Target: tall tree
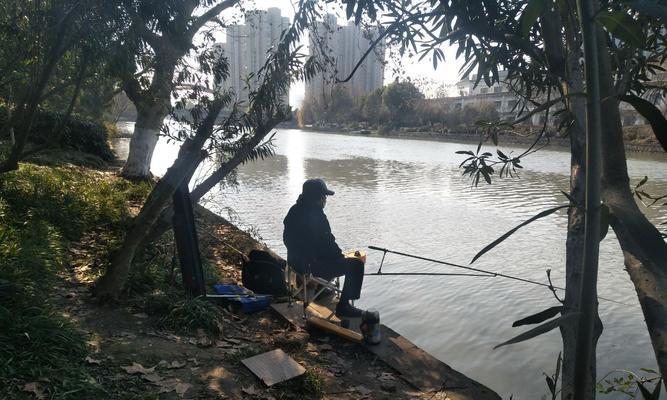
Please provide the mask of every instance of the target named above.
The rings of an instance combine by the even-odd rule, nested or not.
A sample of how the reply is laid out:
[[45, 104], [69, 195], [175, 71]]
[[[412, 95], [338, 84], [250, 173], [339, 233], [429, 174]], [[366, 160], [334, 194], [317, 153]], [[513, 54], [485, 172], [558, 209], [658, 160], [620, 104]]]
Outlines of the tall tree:
[[[188, 138], [182, 146], [174, 163], [152, 191], [125, 237], [122, 244], [113, 255], [110, 267], [96, 285], [95, 294], [101, 299], [115, 298], [121, 293], [132, 265], [135, 252], [160, 222], [169, 221], [171, 197], [178, 186], [184, 181], [188, 181], [201, 161], [209, 155], [221, 156], [225, 161], [193, 190], [191, 198], [196, 202], [241, 163], [247, 160], [268, 155], [271, 151], [270, 143], [262, 143], [267, 134], [290, 113], [288, 107], [283, 101], [293, 81], [311, 78], [318, 68], [317, 64], [301, 53], [301, 48], [298, 43], [304, 31], [318, 14], [317, 3], [303, 0], [300, 5], [293, 24], [283, 35], [279, 44], [268, 54], [265, 64], [256, 74], [259, 80], [258, 88], [250, 90], [247, 108], [231, 102], [234, 93], [226, 92], [212, 100], [202, 99], [194, 113], [194, 132], [184, 132]], [[214, 122], [223, 106], [232, 109], [220, 124], [214, 127]], [[219, 65], [216, 70], [222, 71], [220, 78], [226, 78], [226, 59], [218, 58]]]
[[[235, 6], [241, 0], [123, 0], [119, 10], [128, 28], [118, 40], [116, 68], [123, 89], [136, 108], [137, 118], [127, 160], [122, 171], [123, 175], [132, 179], [144, 179], [150, 177], [150, 163], [164, 120], [171, 110], [176, 87], [182, 84], [192, 84], [204, 86], [212, 86], [213, 81], [208, 84], [199, 79], [196, 71], [189, 67], [186, 59], [189, 55], [197, 59], [199, 68], [210, 69], [214, 51], [209, 46], [213, 38], [211, 34], [202, 31], [206, 24], [219, 18], [222, 12]], [[200, 33], [204, 33], [204, 40], [199, 44], [195, 44], [194, 39]]]
[[96, 71], [104, 58], [100, 53], [113, 34], [108, 19], [111, 11], [106, 2], [94, 0], [77, 1], [59, 0], [60, 1], [4, 2], [0, 3], [0, 70], [2, 74], [0, 81], [0, 97], [10, 114], [0, 130], [0, 136], [8, 136], [10, 132], [15, 132], [15, 140], [9, 153], [0, 163], [0, 173], [18, 168], [18, 162], [36, 149], [27, 149], [28, 140], [35, 115], [41, 106], [70, 114], [74, 108], [82, 86], [91, 75], [91, 71]]
[[414, 122], [415, 111], [418, 101], [424, 99], [424, 95], [420, 91], [412, 82], [408, 81], [399, 82], [395, 81], [385, 87], [382, 93], [382, 102], [388, 110], [391, 121], [395, 126], [400, 126]]
[[[483, 81], [489, 86], [499, 80], [498, 69], [508, 70], [507, 82], [524, 101], [523, 113], [546, 113], [546, 120], [555, 113], [561, 114], [561, 128], [569, 133], [571, 148], [571, 168], [566, 253], [566, 292], [561, 316], [545, 323], [538, 331], [560, 327], [563, 340], [563, 368], [562, 399], [568, 399], [575, 395], [575, 362], [580, 356], [576, 344], [583, 325], [576, 322], [581, 309], [593, 322], [593, 334], [583, 339], [589, 355], [585, 363], [587, 371], [576, 391], [577, 398], [595, 398], [595, 347], [602, 328], [597, 312], [597, 305], [582, 299], [582, 292], [596, 298], [596, 277], [583, 283], [584, 265], [596, 257], [594, 246], [584, 251], [586, 224], [594, 223], [593, 216], [604, 210], [601, 220], [603, 233], [609, 224], [613, 227], [624, 255], [626, 269], [637, 291], [662, 377], [667, 375], [667, 246], [659, 232], [637, 207], [629, 183], [619, 107], [621, 98], [637, 104], [637, 97], [651, 90], [646, 78], [659, 69], [665, 54], [665, 21], [666, 9], [659, 1], [647, 0], [636, 2], [582, 2], [594, 16], [593, 20], [582, 12], [575, 0], [552, 1], [548, 0], [454, 0], [445, 2], [423, 1], [408, 4], [391, 0], [362, 1], [346, 0], [348, 16], [355, 15], [358, 22], [364, 14], [386, 24], [385, 37], [402, 49], [413, 49], [425, 56], [430, 55], [435, 66], [445, 58], [440, 46], [448, 42], [458, 47], [457, 56], [465, 58], [461, 76], [477, 71], [477, 84]], [[594, 172], [587, 164], [587, 146], [596, 146], [595, 142], [587, 140], [587, 118], [594, 118], [592, 113], [587, 114], [586, 99], [592, 99], [595, 85], [599, 85], [602, 136], [600, 143], [601, 169], [601, 196], [603, 204], [586, 204], [586, 181]], [[496, 170], [490, 166], [488, 157], [471, 152], [471, 157], [463, 168], [477, 180], [482, 176], [489, 182]], [[514, 168], [523, 157], [534, 152], [535, 145], [521, 156], [507, 157], [501, 151], [494, 162], [503, 171]], [[489, 125], [488, 137], [497, 143], [499, 125]], [[597, 62], [598, 79], [587, 79], [585, 72], [593, 70]], [[584, 35], [582, 27], [589, 23], [593, 25], [593, 35]], [[597, 54], [582, 61], [585, 41], [588, 54]], [[664, 139], [664, 131], [656, 131], [657, 138]], [[514, 123], [525, 120], [528, 116], [523, 114]]]

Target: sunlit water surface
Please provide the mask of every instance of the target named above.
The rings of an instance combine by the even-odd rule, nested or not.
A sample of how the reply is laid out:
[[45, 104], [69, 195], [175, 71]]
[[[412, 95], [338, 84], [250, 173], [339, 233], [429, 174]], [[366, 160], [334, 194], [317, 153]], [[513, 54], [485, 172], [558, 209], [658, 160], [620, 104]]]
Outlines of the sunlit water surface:
[[[514, 226], [541, 211], [566, 202], [561, 190], [568, 191], [569, 154], [560, 150], [544, 150], [524, 160], [520, 178], [499, 180], [473, 188], [458, 167], [463, 158], [454, 151], [475, 147], [469, 144], [353, 136], [280, 129], [275, 139], [276, 156], [239, 167], [236, 176], [237, 186], [221, 185], [209, 193], [205, 206], [229, 218], [229, 208], [234, 210], [236, 223], [259, 233], [263, 241], [283, 257], [287, 254], [282, 242], [282, 219], [298, 196], [305, 178], [322, 177], [336, 194], [329, 200], [325, 210], [340, 246], [345, 249], [373, 245], [465, 265], [483, 247]], [[449, 365], [492, 388], [506, 399], [538, 399], [547, 392], [543, 371], [552, 375], [561, 345], [558, 329], [527, 342], [492, 350], [493, 346], [519, 334], [523, 329], [511, 327], [513, 321], [558, 304], [547, 288], [499, 278], [451, 277], [370, 277], [366, 277], [360, 307], [380, 309], [382, 321]], [[655, 368], [655, 362], [642, 314], [612, 231], [600, 245], [599, 296], [625, 303], [599, 302], [604, 331], [598, 346], [598, 377], [617, 369]], [[554, 285], [564, 286], [566, 213], [560, 212], [526, 226], [476, 262], [475, 267], [546, 282], [546, 270], [551, 268]], [[632, 154], [628, 164], [633, 184], [646, 175], [650, 177], [646, 192], [667, 193], [667, 159], [661, 155]], [[449, 267], [389, 254], [384, 263], [383, 272], [460, 272]], [[177, 153], [177, 147], [161, 139], [151, 167], [158, 176], [164, 173]], [[667, 222], [667, 216], [662, 209], [648, 209], [647, 213], [654, 223]], [[382, 253], [368, 251], [368, 270], [377, 270]], [[519, 154], [520, 148], [502, 147], [505, 153]], [[119, 143], [119, 152], [126, 151], [126, 143]]]

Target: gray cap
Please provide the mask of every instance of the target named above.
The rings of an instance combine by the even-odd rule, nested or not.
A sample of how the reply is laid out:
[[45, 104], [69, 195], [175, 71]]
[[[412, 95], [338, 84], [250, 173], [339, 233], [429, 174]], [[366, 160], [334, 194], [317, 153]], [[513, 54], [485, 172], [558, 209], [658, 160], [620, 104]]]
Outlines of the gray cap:
[[309, 196], [318, 197], [324, 195], [334, 195], [334, 191], [328, 189], [325, 183], [322, 179], [316, 178], [318, 179], [309, 179], [305, 181], [303, 185], [302, 192], [304, 195]]

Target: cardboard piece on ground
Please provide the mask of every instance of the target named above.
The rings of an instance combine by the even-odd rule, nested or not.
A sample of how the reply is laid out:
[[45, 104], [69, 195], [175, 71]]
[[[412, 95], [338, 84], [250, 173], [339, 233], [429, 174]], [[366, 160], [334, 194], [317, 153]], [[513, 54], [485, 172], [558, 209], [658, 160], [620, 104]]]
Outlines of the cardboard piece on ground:
[[276, 384], [301, 375], [306, 371], [304, 367], [299, 364], [281, 349], [277, 349], [264, 353], [240, 361], [268, 386]]

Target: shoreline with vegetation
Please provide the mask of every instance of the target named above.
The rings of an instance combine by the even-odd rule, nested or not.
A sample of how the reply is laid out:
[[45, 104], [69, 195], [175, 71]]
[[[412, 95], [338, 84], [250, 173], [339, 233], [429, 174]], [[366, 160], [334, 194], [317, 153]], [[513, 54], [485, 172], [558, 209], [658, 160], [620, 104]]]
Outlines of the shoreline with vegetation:
[[[435, 131], [418, 130], [418, 128], [405, 128], [396, 130], [374, 129], [359, 128], [358, 126], [345, 127], [321, 126], [309, 126], [305, 127], [297, 127], [297, 129], [308, 131], [313, 131], [325, 133], [332, 133], [359, 136], [436, 141], [450, 142], [477, 143], [483, 138], [482, 132], [448, 132], [444, 133]], [[631, 140], [625, 143], [625, 149], [632, 152], [651, 153], [664, 153], [664, 150], [657, 141], [647, 141], [643, 136], [639, 139]], [[523, 136], [501, 133], [498, 137], [499, 145], [507, 144], [516, 145], [523, 145], [530, 146], [534, 141], [536, 136]], [[557, 137], [552, 136], [548, 138], [549, 146], [553, 146], [564, 149], [569, 148], [570, 144], [569, 138]], [[546, 139], [541, 142], [546, 144]], [[646, 128], [641, 125], [639, 128]]]

